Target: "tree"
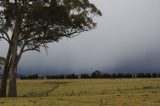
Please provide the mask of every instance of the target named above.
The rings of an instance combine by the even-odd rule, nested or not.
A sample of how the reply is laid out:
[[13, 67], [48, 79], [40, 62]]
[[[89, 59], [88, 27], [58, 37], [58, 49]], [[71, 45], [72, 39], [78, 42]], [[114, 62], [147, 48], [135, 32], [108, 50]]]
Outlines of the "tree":
[[95, 5], [89, 2], [89, 0], [0, 0], [0, 39], [7, 41], [9, 45], [4, 68], [2, 81], [1, 85], [0, 96], [5, 98], [6, 94], [6, 87], [7, 77], [9, 76], [9, 90], [8, 96], [15, 97], [17, 96], [16, 84], [16, 80], [17, 66], [21, 58], [22, 54], [28, 51], [36, 51], [40, 52], [40, 47], [48, 48], [47, 44], [53, 42], [57, 42], [64, 37], [71, 38], [76, 36], [82, 32], [91, 30], [95, 28], [97, 24], [93, 20], [93, 16], [101, 16], [101, 12], [97, 9]]
[[153, 74], [152, 72], [152, 78], [157, 78], [158, 76], [158, 74], [154, 72]]
[[95, 70], [91, 75], [92, 78], [101, 78], [102, 74], [99, 70]]
[[84, 74], [86, 73], [82, 74], [79, 76], [83, 79], [91, 78], [90, 77], [90, 75], [88, 74]]

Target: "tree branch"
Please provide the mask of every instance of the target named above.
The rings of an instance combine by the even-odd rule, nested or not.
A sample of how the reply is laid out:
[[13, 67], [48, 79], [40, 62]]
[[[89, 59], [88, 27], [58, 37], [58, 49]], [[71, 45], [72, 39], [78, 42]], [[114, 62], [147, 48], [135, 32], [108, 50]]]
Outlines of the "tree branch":
[[[1, 37], [0, 35], [0, 39], [4, 39], [5, 40], [10, 44], [11, 40], [10, 40], [9, 36], [4, 30], [0, 29], [0, 32], [2, 35]], [[4, 35], [6, 35], [6, 37], [3, 36]]]
[[0, 39], [4, 39], [6, 41], [10, 44], [10, 43], [7, 38], [3, 37], [5, 36], [0, 36]]
[[22, 50], [21, 54], [22, 53], [23, 55], [24, 52], [31, 51], [35, 51], [40, 52], [39, 48], [41, 44], [37, 44], [39, 45], [35, 45], [33, 48], [29, 48]]
[[23, 53], [29, 51], [35, 51], [40, 52], [40, 50], [36, 48], [31, 48], [23, 50]]

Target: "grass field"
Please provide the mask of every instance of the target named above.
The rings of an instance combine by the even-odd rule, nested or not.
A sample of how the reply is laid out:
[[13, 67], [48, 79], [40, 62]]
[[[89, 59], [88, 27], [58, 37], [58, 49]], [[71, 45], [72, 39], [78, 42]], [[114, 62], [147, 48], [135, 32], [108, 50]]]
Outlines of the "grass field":
[[0, 98], [0, 106], [160, 106], [160, 79], [88, 79], [86, 80], [18, 80], [18, 98]]

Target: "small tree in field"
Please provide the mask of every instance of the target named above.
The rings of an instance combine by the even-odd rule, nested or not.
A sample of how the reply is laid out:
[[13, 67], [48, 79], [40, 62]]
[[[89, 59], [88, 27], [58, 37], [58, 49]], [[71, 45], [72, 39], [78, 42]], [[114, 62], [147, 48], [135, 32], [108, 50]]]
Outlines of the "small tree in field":
[[101, 12], [97, 9], [95, 5], [89, 2], [89, 0], [1, 0], [0, 3], [0, 39], [6, 40], [9, 44], [8, 48], [8, 52], [6, 57], [5, 62], [2, 81], [1, 85], [0, 96], [5, 98], [6, 94], [6, 89], [7, 77], [9, 76], [9, 90], [8, 96], [15, 97], [17, 96], [16, 84], [16, 80], [17, 66], [21, 58], [22, 54], [28, 51], [36, 51], [40, 52], [40, 47], [44, 47], [47, 48], [47, 44], [53, 42], [58, 42], [61, 38], [66, 37], [71, 38], [77, 35], [82, 32], [91, 30], [92, 29], [96, 27], [96, 23], [93, 21], [93, 17], [96, 16], [100, 16]]
[[102, 74], [99, 70], [95, 70], [97, 71], [94, 71], [91, 75], [92, 78], [101, 78]]

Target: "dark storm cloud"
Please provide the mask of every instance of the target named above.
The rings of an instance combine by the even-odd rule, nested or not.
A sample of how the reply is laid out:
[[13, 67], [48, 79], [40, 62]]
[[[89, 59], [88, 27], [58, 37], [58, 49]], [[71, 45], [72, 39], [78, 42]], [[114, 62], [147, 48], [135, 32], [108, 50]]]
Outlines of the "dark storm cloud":
[[[20, 62], [19, 69], [20, 73], [29, 73], [38, 72], [43, 74], [46, 73], [68, 73], [75, 72], [77, 73], [90, 72], [97, 69], [108, 72], [137, 72], [141, 71], [146, 72], [152, 72], [154, 71], [159, 72], [160, 70], [160, 37], [160, 2], [159, 0], [91, 0], [102, 10], [103, 16], [99, 18], [95, 18], [98, 23], [98, 28], [92, 31], [83, 33], [77, 37], [70, 39], [64, 39], [57, 43], [50, 44], [50, 48], [48, 50], [48, 55], [47, 57], [44, 50], [40, 53], [31, 52], [24, 55]], [[5, 55], [6, 51], [0, 44], [0, 54]]]

